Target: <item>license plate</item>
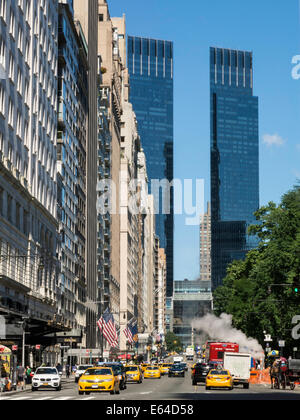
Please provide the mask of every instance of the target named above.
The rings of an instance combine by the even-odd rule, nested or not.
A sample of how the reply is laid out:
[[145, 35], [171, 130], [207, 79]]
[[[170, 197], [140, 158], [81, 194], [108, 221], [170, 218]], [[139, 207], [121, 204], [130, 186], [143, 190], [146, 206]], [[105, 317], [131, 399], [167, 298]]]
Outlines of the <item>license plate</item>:
[[99, 386], [97, 385], [92, 385], [92, 389], [98, 389]]
[[43, 386], [48, 386], [48, 383], [44, 383]]

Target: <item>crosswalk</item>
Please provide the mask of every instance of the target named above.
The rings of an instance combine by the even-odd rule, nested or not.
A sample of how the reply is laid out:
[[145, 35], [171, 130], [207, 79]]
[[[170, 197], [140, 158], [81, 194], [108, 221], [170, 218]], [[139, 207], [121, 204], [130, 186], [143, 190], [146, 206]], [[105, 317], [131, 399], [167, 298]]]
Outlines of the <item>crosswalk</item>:
[[79, 397], [73, 396], [64, 396], [58, 397], [47, 395], [49, 396], [40, 397], [30, 394], [26, 395], [20, 396], [15, 395], [13, 396], [9, 396], [1, 395], [0, 397], [0, 401], [28, 401], [32, 400], [37, 401], [44, 401], [51, 400], [62, 401], [75, 400], [86, 401], [95, 400], [96, 398], [95, 396], [83, 397], [77, 398]]

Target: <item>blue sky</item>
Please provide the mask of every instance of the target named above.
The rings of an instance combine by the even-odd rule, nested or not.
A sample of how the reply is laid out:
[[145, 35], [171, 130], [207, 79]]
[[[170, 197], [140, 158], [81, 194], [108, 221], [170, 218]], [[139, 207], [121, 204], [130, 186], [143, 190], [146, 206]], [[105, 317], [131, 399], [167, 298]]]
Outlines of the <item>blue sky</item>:
[[[215, 0], [207, 1], [191, 0], [184, 2], [177, 0], [153, 0], [149, 2], [142, 0], [108, 0], [111, 16], [120, 16], [125, 12], [127, 24], [127, 34], [174, 41], [175, 67], [174, 101], [175, 149], [175, 178], [205, 179], [206, 200], [209, 199], [210, 156], [209, 151], [210, 138], [209, 103], [209, 46], [254, 51], [254, 94], [259, 97], [260, 139], [260, 194], [261, 206], [273, 200], [278, 203], [282, 195], [292, 187], [300, 176], [300, 81], [292, 78], [292, 58], [300, 53], [300, 25], [299, 0], [253, 0], [249, 2], [238, 0]], [[199, 269], [199, 228], [185, 226], [185, 217], [177, 216], [175, 220], [175, 279], [194, 279], [198, 277]]]

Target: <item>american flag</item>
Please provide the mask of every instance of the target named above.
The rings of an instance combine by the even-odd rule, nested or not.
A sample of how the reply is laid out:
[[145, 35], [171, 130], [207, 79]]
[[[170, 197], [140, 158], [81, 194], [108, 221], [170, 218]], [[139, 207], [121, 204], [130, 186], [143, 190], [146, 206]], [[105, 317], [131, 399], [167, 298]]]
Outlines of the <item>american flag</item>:
[[100, 330], [107, 341], [110, 345], [112, 347], [118, 347], [118, 336], [115, 324], [113, 315], [110, 313], [108, 309], [103, 313], [103, 314], [97, 324], [98, 324]]
[[124, 333], [129, 343], [132, 344], [136, 341], [137, 341], [138, 328], [137, 327], [137, 322], [136, 320], [130, 322], [127, 327], [124, 331]]

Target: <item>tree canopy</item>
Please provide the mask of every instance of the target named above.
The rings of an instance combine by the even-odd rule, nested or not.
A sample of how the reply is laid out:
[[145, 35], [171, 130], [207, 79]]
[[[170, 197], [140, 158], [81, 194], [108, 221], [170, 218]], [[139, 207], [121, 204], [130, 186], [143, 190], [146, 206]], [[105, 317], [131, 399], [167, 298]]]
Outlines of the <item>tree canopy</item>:
[[175, 352], [182, 351], [183, 348], [182, 343], [179, 337], [172, 332], [168, 332], [165, 337], [165, 338], [167, 349], [170, 352], [177, 351]]

